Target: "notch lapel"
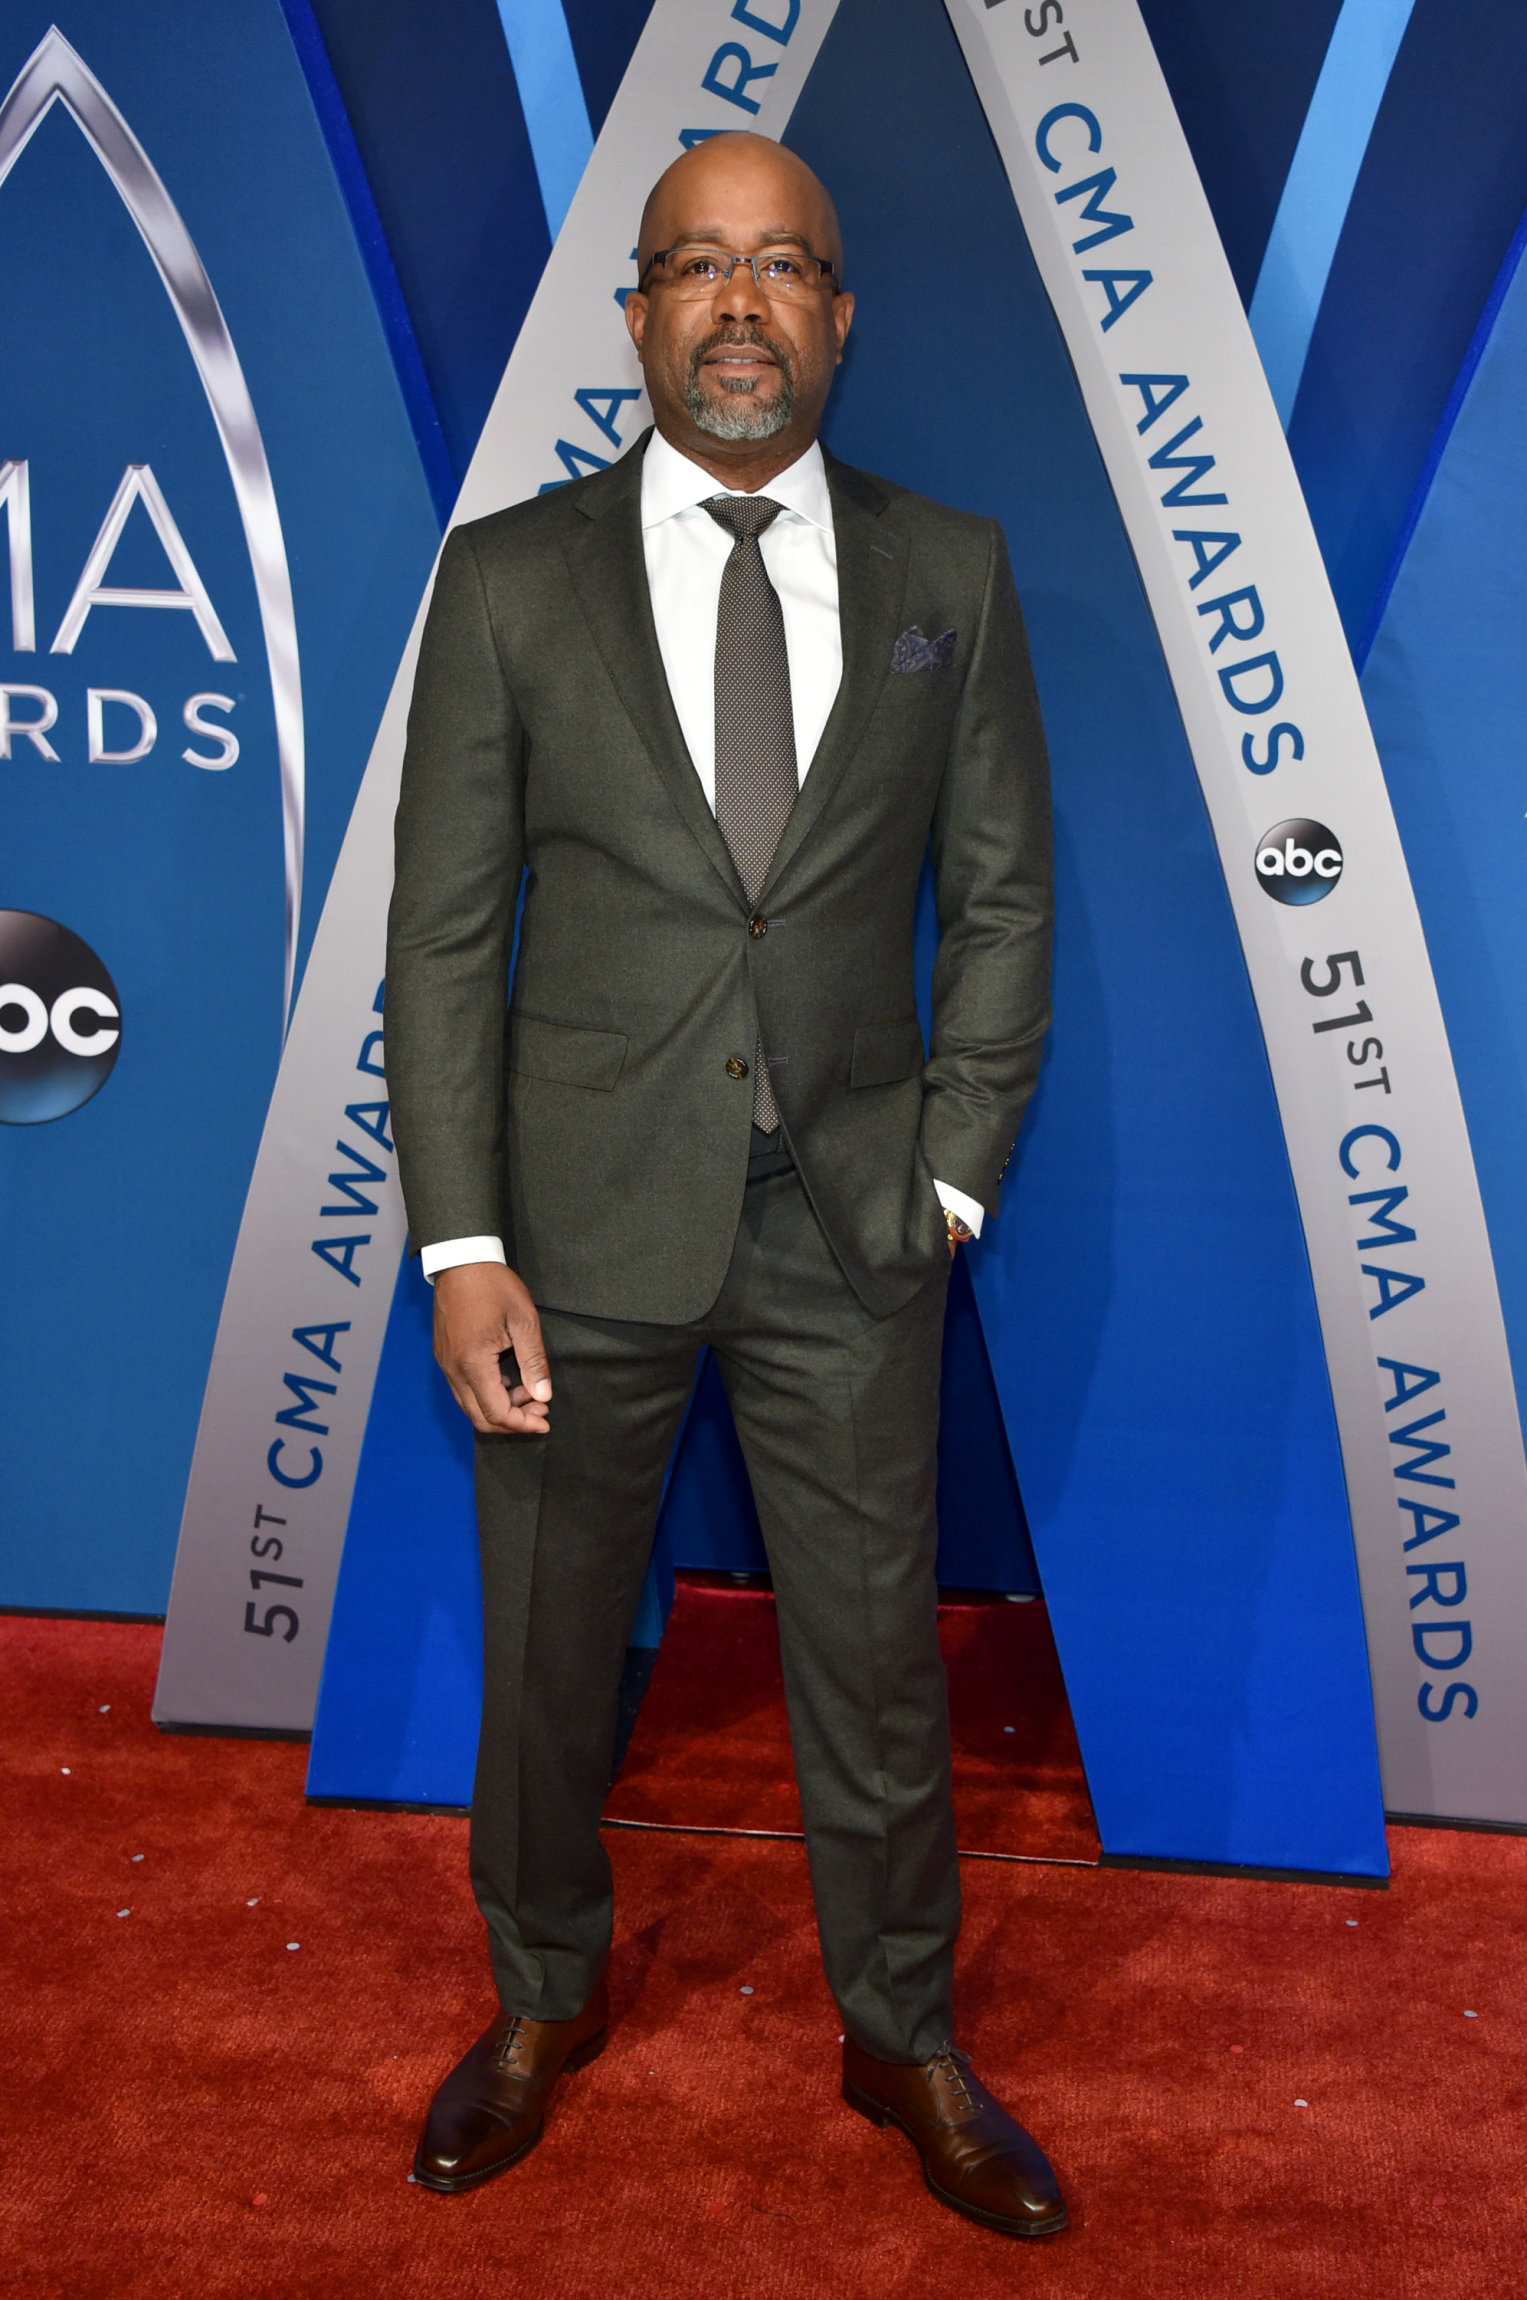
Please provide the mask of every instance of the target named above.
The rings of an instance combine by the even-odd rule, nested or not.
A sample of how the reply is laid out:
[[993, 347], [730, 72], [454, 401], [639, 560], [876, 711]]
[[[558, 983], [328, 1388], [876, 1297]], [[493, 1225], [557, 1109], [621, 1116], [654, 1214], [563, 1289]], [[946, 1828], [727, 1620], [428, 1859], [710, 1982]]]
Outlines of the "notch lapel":
[[782, 838], [759, 902], [762, 909], [822, 814], [846, 768], [858, 750], [890, 670], [892, 652], [899, 628], [907, 581], [908, 537], [883, 515], [891, 499], [866, 476], [828, 456], [827, 465], [834, 517], [843, 666], [838, 694]]
[[621, 702], [675, 807], [740, 907], [746, 903], [733, 861], [706, 799], [683, 736], [666, 679], [652, 611], [642, 539], [640, 511], [643, 436], [619, 462], [575, 498], [564, 549], [572, 580], [589, 628]]

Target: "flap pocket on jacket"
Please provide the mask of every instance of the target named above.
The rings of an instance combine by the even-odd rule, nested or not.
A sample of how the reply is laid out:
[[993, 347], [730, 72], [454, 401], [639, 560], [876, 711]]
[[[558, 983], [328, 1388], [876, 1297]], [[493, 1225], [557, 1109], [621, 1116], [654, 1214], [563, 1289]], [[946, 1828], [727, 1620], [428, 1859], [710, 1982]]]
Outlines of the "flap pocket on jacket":
[[854, 1088], [894, 1083], [910, 1077], [922, 1067], [924, 1055], [920, 1024], [915, 1016], [900, 1021], [862, 1026], [854, 1035], [851, 1061], [850, 1084]]
[[625, 1034], [554, 1022], [522, 1013], [511, 1014], [509, 1065], [511, 1072], [559, 1084], [606, 1092], [612, 1090], [622, 1068], [628, 1044]]

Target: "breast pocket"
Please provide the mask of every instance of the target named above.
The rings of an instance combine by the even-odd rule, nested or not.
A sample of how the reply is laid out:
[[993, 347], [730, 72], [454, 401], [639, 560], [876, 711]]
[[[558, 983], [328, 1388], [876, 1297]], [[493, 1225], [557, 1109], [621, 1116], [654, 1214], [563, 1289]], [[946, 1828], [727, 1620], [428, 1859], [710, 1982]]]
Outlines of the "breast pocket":
[[511, 1073], [595, 1092], [609, 1092], [617, 1084], [629, 1043], [625, 1034], [563, 1023], [522, 1013], [511, 1014], [509, 1041], [509, 1068]]
[[857, 1088], [901, 1082], [921, 1069], [924, 1053], [920, 1025], [915, 1015], [898, 1021], [865, 1025], [855, 1032], [851, 1054], [850, 1087]]

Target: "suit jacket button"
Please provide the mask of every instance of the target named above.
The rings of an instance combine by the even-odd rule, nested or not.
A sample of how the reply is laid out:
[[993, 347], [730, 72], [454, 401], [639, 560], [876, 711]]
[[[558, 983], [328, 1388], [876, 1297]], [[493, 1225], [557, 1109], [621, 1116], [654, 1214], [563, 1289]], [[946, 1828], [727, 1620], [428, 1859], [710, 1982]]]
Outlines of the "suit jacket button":
[[734, 1055], [727, 1059], [725, 1066], [726, 1074], [731, 1078], [737, 1080], [745, 1079], [749, 1074], [749, 1065], [741, 1057]]
[[762, 939], [767, 931], [768, 920], [761, 914], [756, 914], [748, 921], [748, 932], [751, 939]]

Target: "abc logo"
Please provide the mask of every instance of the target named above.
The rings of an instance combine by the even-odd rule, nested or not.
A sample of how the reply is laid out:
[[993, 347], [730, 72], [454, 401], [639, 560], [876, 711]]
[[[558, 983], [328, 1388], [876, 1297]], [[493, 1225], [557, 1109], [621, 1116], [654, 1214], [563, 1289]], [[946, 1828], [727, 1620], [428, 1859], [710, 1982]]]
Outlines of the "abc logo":
[[120, 1011], [112, 978], [87, 944], [59, 923], [30, 912], [0, 909], [0, 1122], [19, 1125], [39, 1124], [71, 1113], [97, 1093], [115, 1065], [120, 1037]]
[[1257, 879], [1266, 893], [1283, 904], [1306, 905], [1323, 899], [1341, 879], [1344, 855], [1334, 834], [1321, 823], [1306, 819], [1290, 819], [1275, 826], [1259, 841], [1255, 861]]

